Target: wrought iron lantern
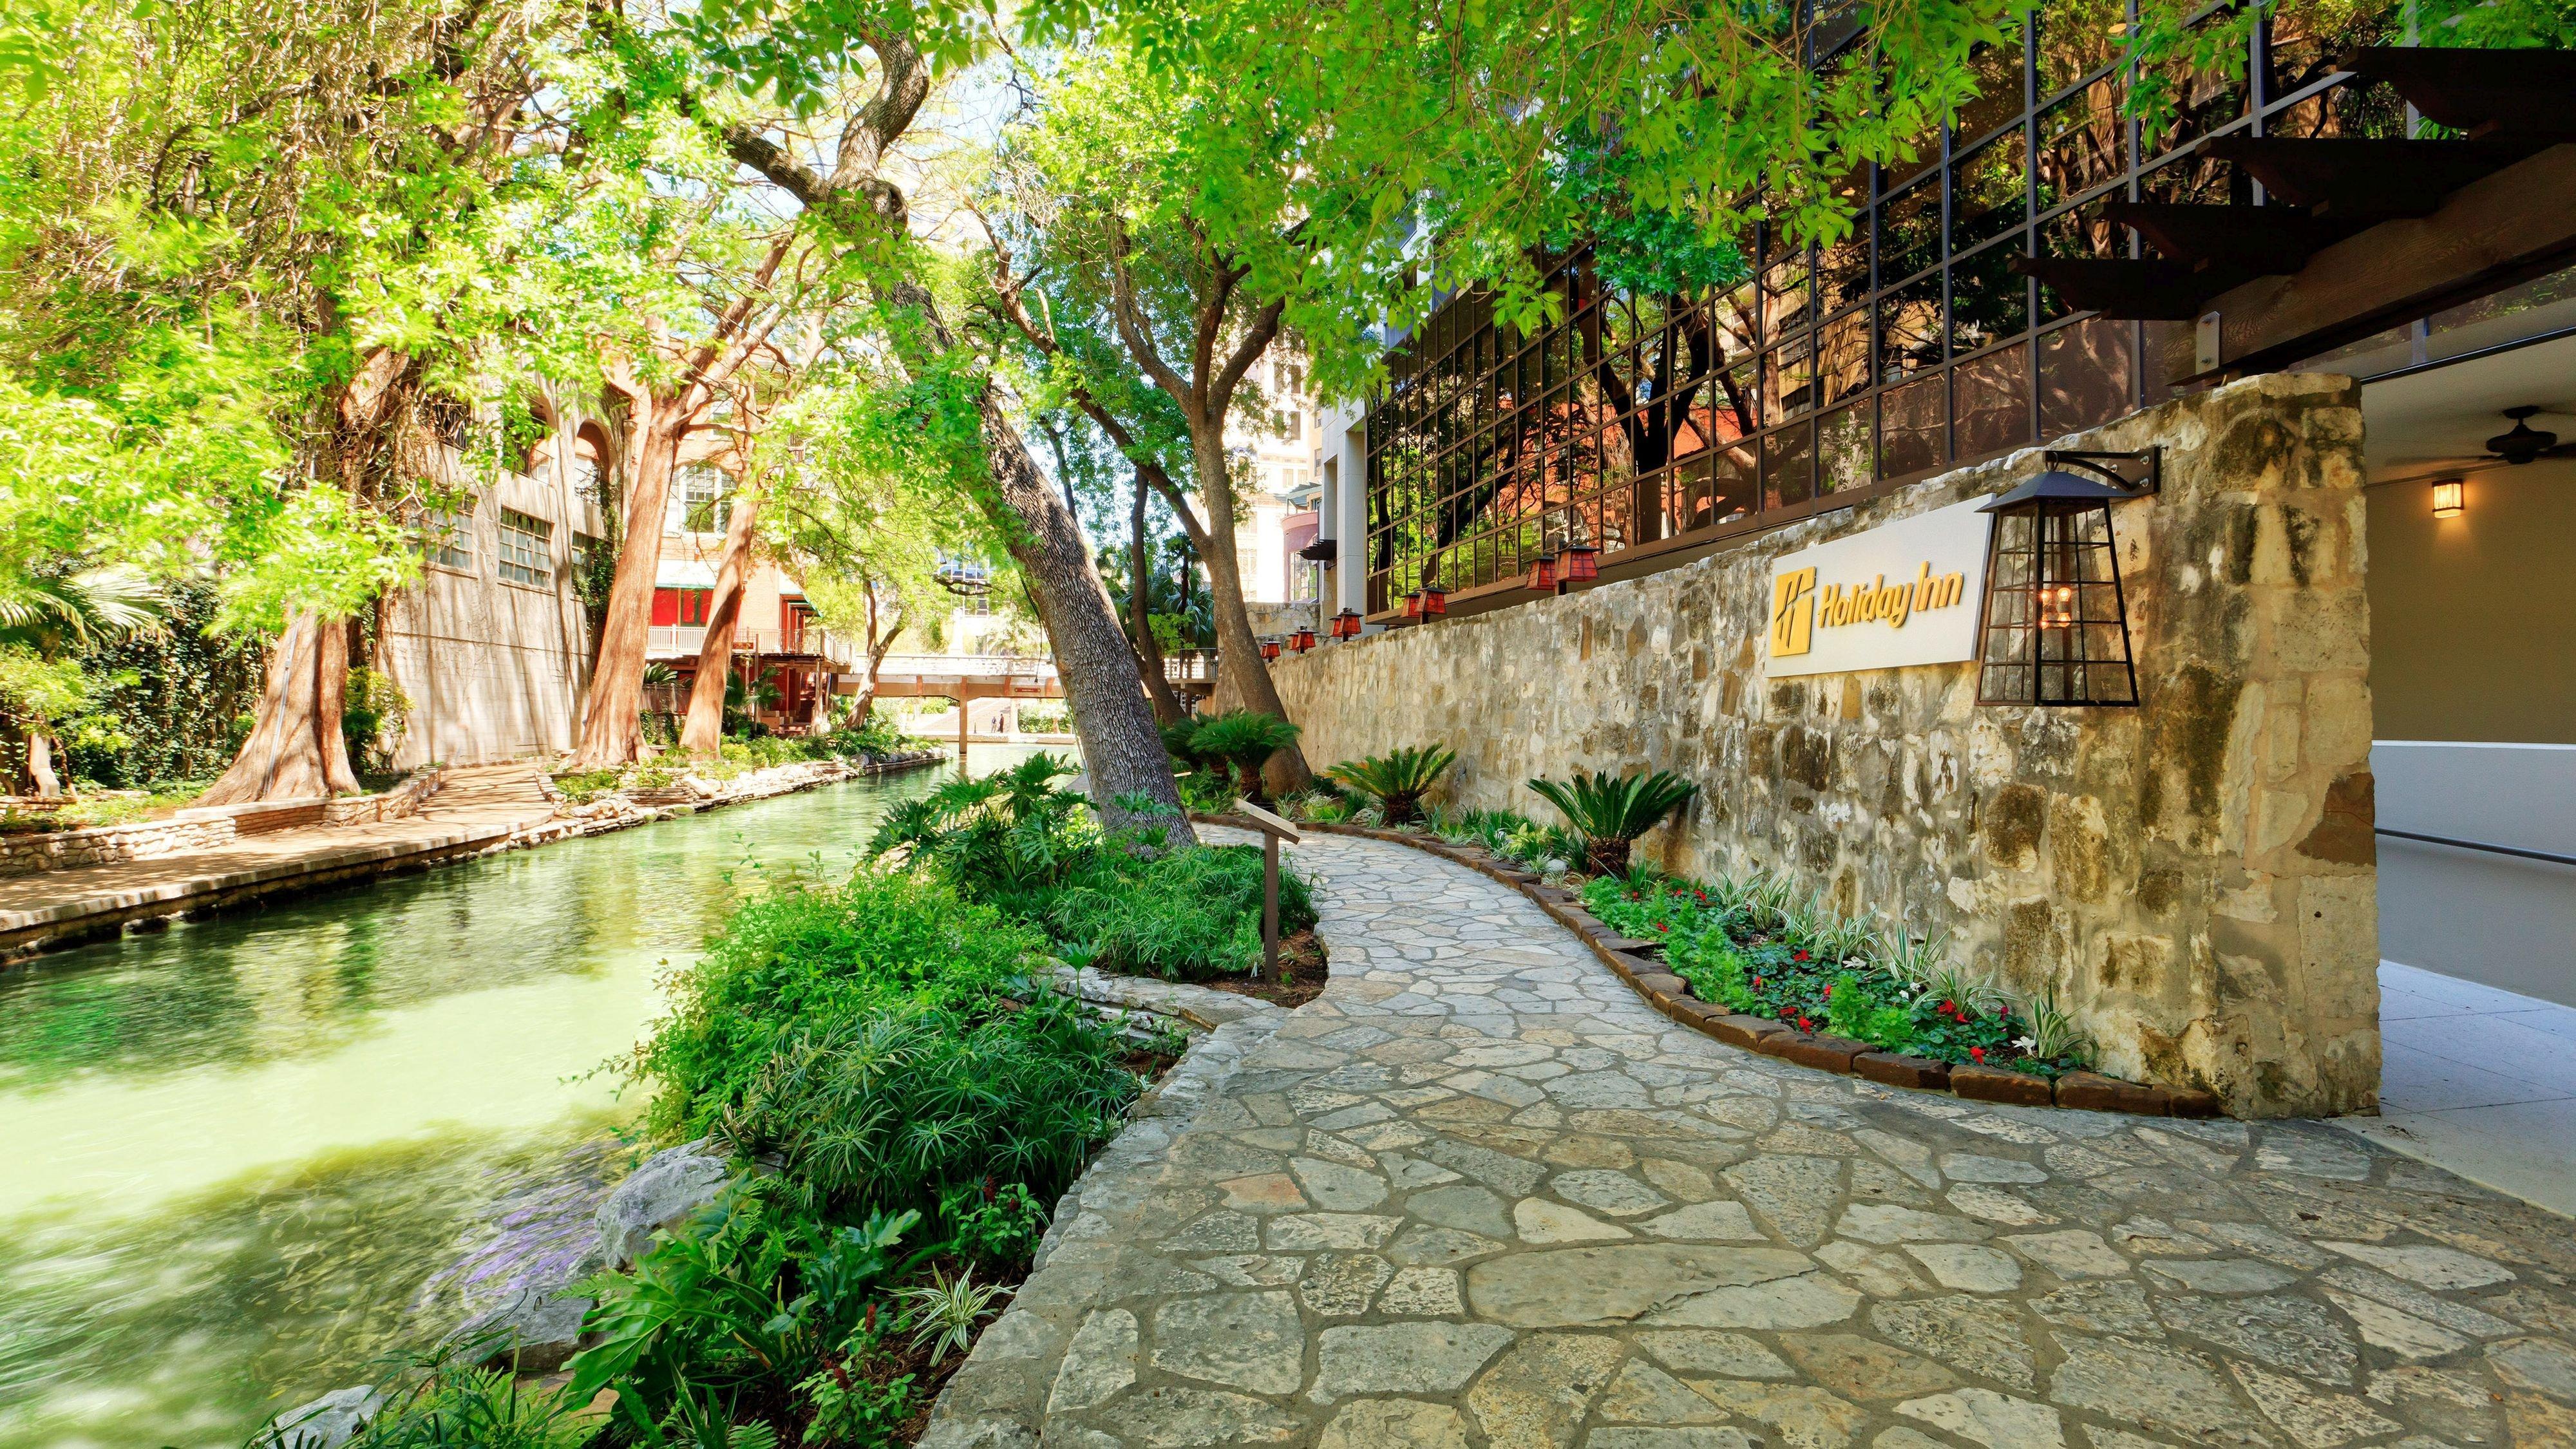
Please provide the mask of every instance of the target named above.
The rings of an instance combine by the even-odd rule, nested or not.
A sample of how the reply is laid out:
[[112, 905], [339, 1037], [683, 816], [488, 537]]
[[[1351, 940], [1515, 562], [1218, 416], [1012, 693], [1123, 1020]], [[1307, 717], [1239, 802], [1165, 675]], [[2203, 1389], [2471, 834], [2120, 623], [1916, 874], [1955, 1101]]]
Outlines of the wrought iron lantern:
[[1260, 651], [1264, 661], [1275, 661], [1281, 656], [1282, 648], [1280, 640], [1275, 637], [1264, 637], [1260, 642]]
[[1337, 640], [1349, 640], [1359, 638], [1363, 632], [1363, 620], [1356, 610], [1346, 608], [1332, 617], [1330, 628], [1331, 637]]
[[1289, 647], [1301, 655], [1315, 648], [1317, 644], [1316, 632], [1309, 626], [1300, 625], [1290, 636]]
[[1410, 622], [1417, 622], [1423, 618], [1424, 603], [1421, 590], [1408, 591], [1405, 597], [1404, 618]]
[[1421, 592], [1420, 616], [1426, 619], [1446, 616], [1446, 587], [1436, 581], [1426, 581]]
[[[2155, 492], [2157, 459], [2152, 449], [2143, 455], [2084, 455], [2050, 452], [2046, 462], [2087, 468], [2111, 482], [2052, 467], [1980, 509], [1992, 517], [1982, 616], [1980, 703], [2055, 706], [2133, 706], [2138, 702], [2135, 671], [2118, 568], [2110, 504]], [[2102, 458], [2145, 460], [2149, 477], [2137, 483], [2102, 465]]]
[[1566, 583], [1580, 583], [1597, 579], [1599, 548], [1589, 543], [1576, 542], [1566, 547], [1562, 563], [1562, 577]]

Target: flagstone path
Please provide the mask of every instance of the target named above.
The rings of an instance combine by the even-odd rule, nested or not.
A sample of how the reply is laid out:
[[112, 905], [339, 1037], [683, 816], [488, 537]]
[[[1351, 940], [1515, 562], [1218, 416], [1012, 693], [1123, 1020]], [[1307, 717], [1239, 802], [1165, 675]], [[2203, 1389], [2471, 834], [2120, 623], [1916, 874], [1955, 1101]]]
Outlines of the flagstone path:
[[1039, 1268], [942, 1396], [923, 1446], [1587, 1446], [1591, 1449], [2060, 1449], [2576, 1445], [2576, 1246], [2569, 1223], [2318, 1124], [2201, 1122], [1983, 1106], [1812, 1071], [1728, 1047], [1662, 1019], [1535, 906], [1485, 877], [1394, 844], [1327, 836], [1291, 852], [1315, 883], [1335, 977], [1320, 1001], [1229, 1022], [1201, 1047], [1060, 1209]]

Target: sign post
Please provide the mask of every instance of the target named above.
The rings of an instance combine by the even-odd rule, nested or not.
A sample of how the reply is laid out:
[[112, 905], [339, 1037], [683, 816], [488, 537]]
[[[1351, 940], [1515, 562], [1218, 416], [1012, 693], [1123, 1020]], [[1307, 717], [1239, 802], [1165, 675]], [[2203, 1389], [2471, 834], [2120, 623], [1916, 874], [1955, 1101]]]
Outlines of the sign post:
[[1237, 809], [1264, 838], [1264, 887], [1263, 920], [1264, 950], [1261, 977], [1268, 980], [1277, 980], [1279, 951], [1279, 879], [1281, 842], [1302, 843], [1302, 836], [1290, 822], [1247, 801], [1238, 803]]

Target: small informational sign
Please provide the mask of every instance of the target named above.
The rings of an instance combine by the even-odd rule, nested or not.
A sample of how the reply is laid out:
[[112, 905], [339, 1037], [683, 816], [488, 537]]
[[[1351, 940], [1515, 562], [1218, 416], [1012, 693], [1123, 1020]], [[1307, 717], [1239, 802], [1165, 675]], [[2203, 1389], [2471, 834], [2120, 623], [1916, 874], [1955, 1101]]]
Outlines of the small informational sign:
[[1783, 677], [1957, 662], [1975, 659], [1989, 524], [1978, 498], [1798, 551], [1775, 560], [1770, 600], [1768, 674]]

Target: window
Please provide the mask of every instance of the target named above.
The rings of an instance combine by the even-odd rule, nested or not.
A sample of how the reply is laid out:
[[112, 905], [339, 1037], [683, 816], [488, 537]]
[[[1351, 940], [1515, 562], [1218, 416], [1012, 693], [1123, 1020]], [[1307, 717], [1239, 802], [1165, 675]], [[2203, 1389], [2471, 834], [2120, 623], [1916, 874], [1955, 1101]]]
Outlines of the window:
[[730, 512], [729, 481], [718, 468], [702, 464], [692, 464], [677, 469], [666, 511], [665, 532], [722, 532], [728, 525]]
[[601, 539], [576, 531], [572, 536], [571, 567], [577, 580], [587, 578], [595, 560], [599, 558], [604, 545]]
[[504, 507], [500, 512], [497, 531], [498, 573], [503, 580], [538, 587], [549, 587], [553, 581], [550, 540], [552, 523]]
[[447, 568], [470, 571], [475, 567], [470, 512], [462, 513], [446, 510], [427, 510], [421, 517], [419, 525], [424, 553], [429, 563]]

